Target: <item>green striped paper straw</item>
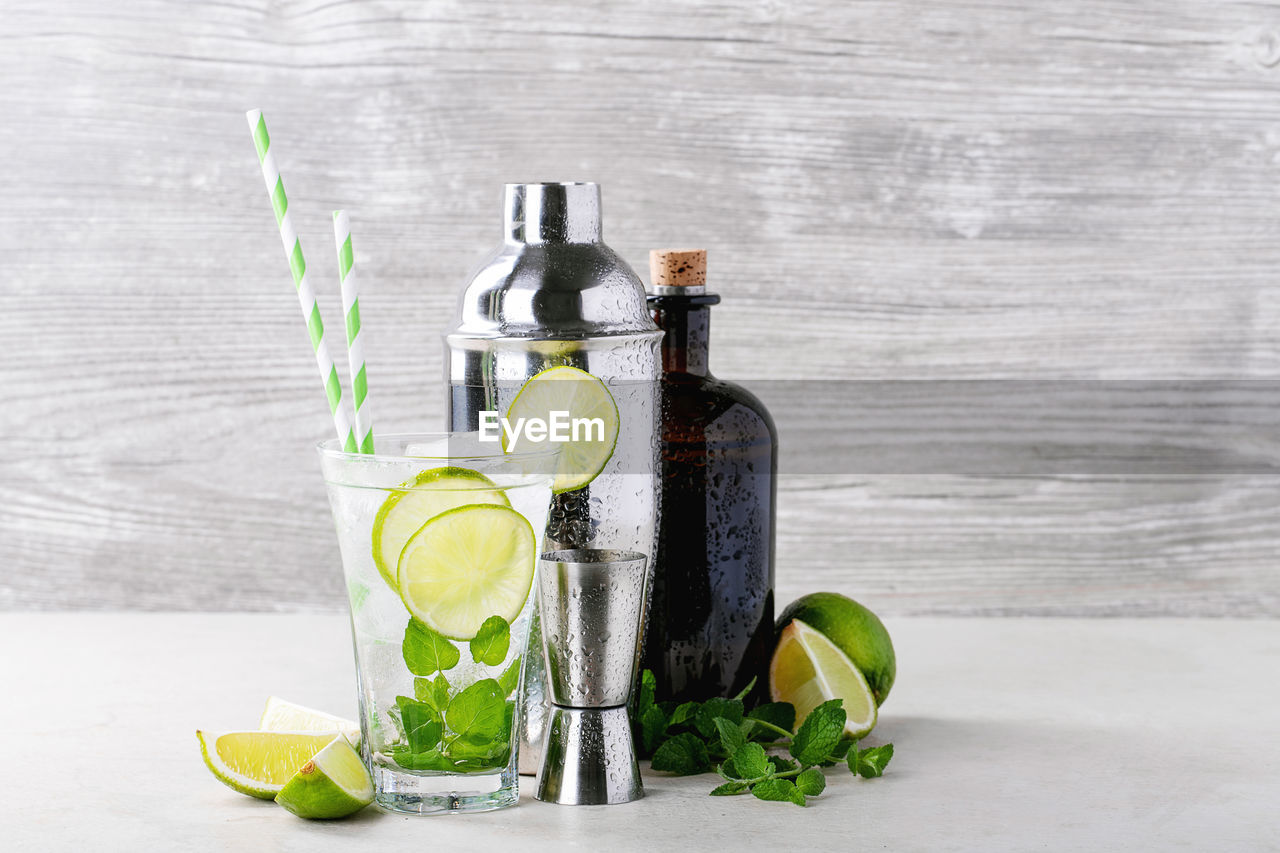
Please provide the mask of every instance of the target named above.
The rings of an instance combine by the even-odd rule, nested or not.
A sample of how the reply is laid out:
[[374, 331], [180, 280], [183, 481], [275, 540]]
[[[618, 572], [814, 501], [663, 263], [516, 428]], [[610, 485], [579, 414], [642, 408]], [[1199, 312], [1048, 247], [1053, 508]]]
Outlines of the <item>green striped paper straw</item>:
[[363, 352], [358, 294], [358, 283], [354, 265], [349, 219], [344, 210], [333, 211], [334, 234], [339, 264], [341, 293], [344, 313], [349, 365], [353, 395], [356, 442], [361, 453], [372, 454], [374, 450], [372, 420], [367, 402], [367, 381], [365, 360]]
[[342, 392], [338, 374], [325, 342], [323, 323], [313, 290], [307, 277], [306, 266], [300, 243], [288, 213], [288, 202], [279, 171], [276, 165], [262, 111], [255, 109], [247, 111], [246, 115], [258, 154], [265, 183], [274, 211], [281, 239], [292, 274], [304, 319], [307, 325], [316, 361], [325, 390], [336, 431], [347, 452], [357, 452], [355, 437], [342, 404]]

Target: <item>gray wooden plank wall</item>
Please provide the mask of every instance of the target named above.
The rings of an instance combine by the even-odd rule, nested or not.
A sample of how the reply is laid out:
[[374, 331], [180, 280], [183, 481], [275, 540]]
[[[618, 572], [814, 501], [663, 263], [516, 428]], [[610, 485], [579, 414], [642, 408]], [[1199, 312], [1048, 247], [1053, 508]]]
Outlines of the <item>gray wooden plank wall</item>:
[[[328, 211], [350, 209], [363, 276], [369, 374], [384, 429], [440, 424], [441, 332], [469, 267], [497, 240], [500, 184], [509, 180], [597, 179], [605, 186], [606, 238], [640, 269], [650, 246], [705, 244], [724, 303], [716, 312], [713, 367], [735, 379], [1261, 379], [1280, 371], [1280, 3], [1215, 0], [763, 2], [427, 2], [303, 0], [5, 0], [0, 3], [0, 383], [0, 609], [324, 609], [342, 606], [335, 543], [311, 445], [330, 429], [242, 114], [250, 106], [265, 109], [330, 328], [339, 328]], [[1280, 615], [1278, 480], [1275, 476], [971, 476], [916, 474], [789, 475], [780, 494], [779, 597], [827, 587], [853, 592], [883, 613]]]

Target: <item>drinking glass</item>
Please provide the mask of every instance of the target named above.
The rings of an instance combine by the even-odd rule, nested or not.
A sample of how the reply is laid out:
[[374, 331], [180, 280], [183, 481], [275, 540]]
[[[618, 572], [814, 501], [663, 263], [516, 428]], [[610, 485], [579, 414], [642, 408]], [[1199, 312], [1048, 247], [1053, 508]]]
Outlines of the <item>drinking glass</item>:
[[318, 448], [336, 527], [349, 599], [359, 698], [362, 756], [374, 779], [375, 802], [386, 811], [413, 814], [483, 811], [515, 804], [518, 797], [516, 762], [522, 707], [521, 684], [536, 586], [535, 573], [550, 501], [557, 449], [511, 454], [471, 433], [377, 435], [377, 455], [344, 452], [336, 439], [321, 443]]

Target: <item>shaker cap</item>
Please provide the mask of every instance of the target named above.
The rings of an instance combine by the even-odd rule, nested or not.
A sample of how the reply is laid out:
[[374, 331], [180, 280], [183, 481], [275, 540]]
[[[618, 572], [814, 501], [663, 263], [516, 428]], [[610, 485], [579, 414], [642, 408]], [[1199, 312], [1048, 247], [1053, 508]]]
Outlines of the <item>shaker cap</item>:
[[704, 288], [706, 283], [707, 251], [700, 248], [686, 249], [655, 249], [650, 251], [650, 264], [651, 286], [656, 290], [660, 288]]

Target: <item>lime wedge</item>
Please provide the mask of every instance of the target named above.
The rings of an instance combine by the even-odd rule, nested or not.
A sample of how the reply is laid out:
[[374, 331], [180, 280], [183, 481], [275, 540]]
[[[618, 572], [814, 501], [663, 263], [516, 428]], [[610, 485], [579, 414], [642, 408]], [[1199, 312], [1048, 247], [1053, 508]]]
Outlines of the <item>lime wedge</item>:
[[[604, 382], [584, 371], [570, 366], [558, 366], [541, 371], [526, 382], [510, 405], [506, 417], [510, 423], [537, 418], [548, 424], [552, 423], [553, 413], [563, 413], [568, 425], [564, 428], [570, 440], [548, 442], [561, 450], [552, 491], [557, 494], [582, 488], [596, 478], [613, 455], [621, 423], [616, 403]], [[505, 451], [511, 452], [505, 430], [501, 439]]]
[[373, 801], [374, 789], [372, 780], [360, 757], [345, 737], [339, 736], [302, 765], [275, 797], [276, 802], [297, 816], [310, 819], [332, 819], [346, 817], [362, 809]]
[[865, 677], [879, 707], [885, 701], [892, 687], [896, 672], [896, 657], [889, 633], [879, 618], [868, 608], [856, 601], [841, 594], [828, 592], [816, 592], [802, 596], [787, 606], [777, 620], [779, 630], [796, 618], [823, 635], [843, 651]]
[[204, 761], [213, 774], [222, 782], [240, 793], [264, 799], [272, 799], [303, 764], [337, 737], [339, 733], [254, 731], [222, 733], [197, 732]]
[[402, 484], [388, 496], [376, 515], [372, 531], [372, 554], [379, 572], [392, 589], [396, 589], [396, 567], [405, 543], [431, 518], [447, 510], [468, 504], [483, 504], [510, 505], [506, 496], [489, 478], [478, 472], [461, 467], [443, 467], [423, 471], [413, 479]]
[[259, 730], [269, 731], [340, 732], [355, 745], [359, 743], [361, 734], [359, 725], [352, 721], [289, 702], [271, 695], [268, 700], [260, 721]]
[[851, 737], [861, 737], [872, 730], [877, 720], [876, 703], [865, 678], [845, 653], [822, 634], [800, 620], [793, 620], [781, 633], [770, 666], [770, 688], [773, 701], [790, 702], [795, 706], [797, 723], [801, 721], [822, 702], [837, 698], [842, 699], [847, 716], [845, 731]]
[[536, 543], [533, 528], [523, 516], [510, 508], [493, 505], [469, 505], [447, 511], [431, 519], [416, 532], [403, 549], [398, 568], [399, 594], [411, 614], [436, 632], [452, 639], [468, 640], [476, 636], [486, 619], [496, 615], [511, 623], [519, 615], [529, 595], [534, 574]]

